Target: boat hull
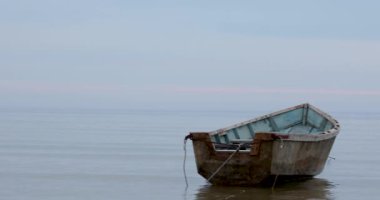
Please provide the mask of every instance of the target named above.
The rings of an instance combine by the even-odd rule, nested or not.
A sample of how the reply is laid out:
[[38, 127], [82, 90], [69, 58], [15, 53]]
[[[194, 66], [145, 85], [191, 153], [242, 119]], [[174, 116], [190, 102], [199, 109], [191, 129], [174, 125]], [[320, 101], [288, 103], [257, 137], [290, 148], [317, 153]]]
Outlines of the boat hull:
[[282, 180], [315, 176], [322, 172], [336, 137], [340, 130], [340, 125], [336, 120], [326, 113], [311, 105], [306, 103], [292, 107], [246, 121], [224, 128], [209, 132], [194, 132], [189, 134], [186, 138], [192, 139], [198, 173], [214, 185], [257, 185], [265, 183], [269, 180], [281, 178]]
[[[240, 150], [235, 153], [235, 150], [225, 151], [215, 150], [214, 146], [210, 138], [209, 133], [190, 133], [190, 138], [192, 139], [198, 173], [214, 185], [225, 185], [248, 186], [263, 185], [267, 184], [276, 176], [280, 176], [282, 180], [293, 180], [298, 178], [311, 177], [317, 175], [322, 172], [335, 139], [335, 134], [330, 137], [310, 139], [306, 141], [302, 140], [284, 140], [278, 135], [271, 133], [257, 133], [251, 144], [256, 147], [249, 150]], [[218, 168], [225, 164], [217, 173], [215, 173]], [[231, 158], [231, 154], [234, 154]]]

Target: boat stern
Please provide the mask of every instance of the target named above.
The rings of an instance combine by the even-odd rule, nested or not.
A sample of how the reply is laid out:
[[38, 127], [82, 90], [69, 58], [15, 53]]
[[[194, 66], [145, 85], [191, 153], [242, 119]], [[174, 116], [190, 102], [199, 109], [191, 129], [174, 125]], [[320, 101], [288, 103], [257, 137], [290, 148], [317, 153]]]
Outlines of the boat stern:
[[305, 141], [283, 140], [278, 140], [274, 141], [273, 145], [273, 149], [271, 169], [271, 175], [301, 175], [314, 176], [320, 174], [323, 170], [336, 137], [335, 136], [327, 139], [315, 141]]

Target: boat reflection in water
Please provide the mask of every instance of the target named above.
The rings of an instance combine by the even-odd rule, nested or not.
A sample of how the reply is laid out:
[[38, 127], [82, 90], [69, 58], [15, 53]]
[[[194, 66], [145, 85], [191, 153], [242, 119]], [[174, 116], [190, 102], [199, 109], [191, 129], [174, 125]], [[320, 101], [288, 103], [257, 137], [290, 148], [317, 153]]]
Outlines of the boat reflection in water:
[[215, 199], [230, 199], [228, 200], [237, 199], [241, 200], [248, 199], [268, 199], [275, 200], [279, 199], [283, 200], [306, 199], [334, 199], [331, 190], [335, 187], [334, 184], [324, 179], [316, 178], [307, 180], [298, 182], [289, 182], [285, 184], [278, 184], [272, 191], [272, 187], [227, 187], [211, 185], [206, 185], [200, 188], [196, 195], [196, 199], [200, 200]]

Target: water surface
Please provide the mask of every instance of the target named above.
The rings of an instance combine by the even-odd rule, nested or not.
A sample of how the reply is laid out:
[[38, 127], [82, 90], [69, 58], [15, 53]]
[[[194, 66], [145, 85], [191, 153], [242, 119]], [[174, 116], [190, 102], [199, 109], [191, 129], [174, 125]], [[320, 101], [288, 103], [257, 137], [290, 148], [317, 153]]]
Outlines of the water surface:
[[25, 199], [36, 200], [43, 199], [152, 199], [293, 199], [372, 199], [380, 194], [380, 173], [377, 169], [380, 164], [380, 147], [377, 133], [380, 128], [380, 114], [372, 113], [330, 113], [341, 122], [342, 130], [337, 139], [330, 155], [336, 159], [329, 159], [323, 173], [315, 178], [306, 181], [290, 183], [276, 186], [274, 190], [269, 188], [229, 187], [211, 186], [197, 174], [191, 144], [187, 143], [187, 157], [186, 168], [189, 184], [186, 190], [182, 170], [183, 152], [183, 138], [190, 131], [208, 131], [223, 127], [267, 113], [255, 111], [224, 111], [144, 110], [47, 110], [2, 110], [0, 114], [0, 199], [18, 200]]

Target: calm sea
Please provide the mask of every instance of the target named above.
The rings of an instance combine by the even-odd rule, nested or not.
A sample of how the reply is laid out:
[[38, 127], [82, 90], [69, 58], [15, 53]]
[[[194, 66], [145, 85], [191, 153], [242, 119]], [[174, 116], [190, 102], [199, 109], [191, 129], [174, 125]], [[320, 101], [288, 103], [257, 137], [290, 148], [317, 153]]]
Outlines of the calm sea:
[[115, 111], [93, 110], [77, 110], [73, 111], [53, 110], [48, 111], [28, 110], [2, 110], [0, 114], [0, 199], [9, 200], [37, 200], [46, 199], [50, 200], [117, 199], [189, 199], [359, 199], [378, 199], [380, 194], [380, 114], [372, 113], [330, 113], [341, 122], [342, 130], [336, 141], [325, 169], [322, 174], [311, 180], [277, 186], [273, 191], [269, 188], [217, 187], [209, 185], [204, 179], [197, 174], [190, 141], [187, 146], [187, 157], [186, 168], [189, 184], [186, 191], [182, 167], [184, 155], [183, 146], [183, 138], [190, 131], [206, 131], [220, 128], [267, 113], [255, 111], [200, 111], [130, 110]]

